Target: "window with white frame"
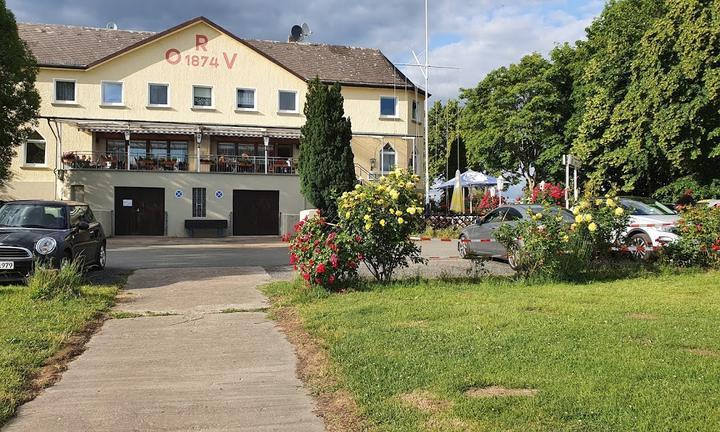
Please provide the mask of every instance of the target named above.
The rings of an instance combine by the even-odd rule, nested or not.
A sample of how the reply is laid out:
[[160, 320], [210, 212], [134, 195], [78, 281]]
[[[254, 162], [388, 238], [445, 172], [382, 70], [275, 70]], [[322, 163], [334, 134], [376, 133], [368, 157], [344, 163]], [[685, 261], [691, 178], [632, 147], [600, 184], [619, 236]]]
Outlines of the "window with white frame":
[[46, 165], [46, 151], [47, 147], [45, 139], [36, 131], [33, 132], [26, 141], [24, 151], [25, 165], [30, 166], [42, 166]]
[[381, 170], [382, 174], [387, 174], [394, 170], [396, 165], [396, 153], [392, 146], [388, 143], [386, 143], [380, 152]]
[[419, 115], [418, 102], [415, 100], [413, 100], [412, 103], [412, 120], [419, 122]]
[[386, 97], [384, 96], [380, 98], [380, 117], [397, 117], [397, 97]]
[[280, 90], [279, 93], [278, 107], [280, 112], [286, 112], [293, 113], [297, 112], [297, 92], [293, 91], [288, 91]]
[[247, 110], [249, 111], [256, 110], [256, 106], [255, 89], [238, 88], [236, 92], [236, 109], [241, 110]]
[[192, 217], [206, 217], [206, 188], [192, 188]]
[[148, 106], [160, 107], [169, 106], [169, 84], [150, 83], [148, 86]]
[[76, 94], [76, 80], [61, 80], [59, 79], [54, 81], [54, 102], [59, 103], [77, 103]]
[[193, 86], [193, 108], [213, 108], [213, 88], [209, 86]]
[[101, 101], [102, 105], [123, 105], [123, 83], [119, 82], [103, 81], [101, 84]]

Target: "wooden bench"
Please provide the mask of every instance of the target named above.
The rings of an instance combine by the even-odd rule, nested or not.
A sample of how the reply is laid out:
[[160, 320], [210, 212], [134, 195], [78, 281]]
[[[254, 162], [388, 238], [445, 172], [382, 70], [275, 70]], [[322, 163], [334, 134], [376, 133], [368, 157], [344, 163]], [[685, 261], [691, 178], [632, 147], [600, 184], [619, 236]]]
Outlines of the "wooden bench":
[[194, 230], [199, 229], [216, 229], [217, 231], [218, 237], [223, 237], [223, 231], [228, 228], [228, 221], [223, 219], [186, 219], [185, 222], [185, 229], [189, 230], [191, 237], [194, 237]]

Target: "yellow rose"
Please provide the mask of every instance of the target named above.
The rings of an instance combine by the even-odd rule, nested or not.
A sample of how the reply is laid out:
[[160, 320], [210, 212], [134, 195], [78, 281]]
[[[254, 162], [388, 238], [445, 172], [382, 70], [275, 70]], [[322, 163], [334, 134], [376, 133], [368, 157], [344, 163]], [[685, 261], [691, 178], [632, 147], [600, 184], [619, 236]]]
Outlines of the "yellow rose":
[[602, 199], [596, 199], [595, 204], [595, 206], [601, 206], [603, 202]]
[[538, 213], [534, 216], [539, 220], [540, 219], [542, 219], [543, 215], [542, 213]]
[[360, 184], [356, 184], [355, 187], [356, 190], [358, 190], [362, 187], [361, 186]]
[[577, 216], [578, 214], [579, 216], [580, 211], [581, 210], [577, 207], [573, 207], [572, 209], [572, 213]]
[[571, 224], [570, 228], [571, 230], [575, 230], [577, 226], [574, 222], [573, 224]]
[[616, 204], [614, 200], [610, 198], [609, 197], [606, 201], [606, 206], [611, 207], [611, 208], [616, 206]]
[[592, 220], [592, 215], [590, 214], [585, 214], [584, 217], [584, 221], [587, 222], [591, 222]]
[[402, 225], [404, 223], [404, 219], [401, 217], [400, 216], [397, 220], [398, 224]]
[[622, 216], [624, 213], [624, 209], [621, 207], [617, 207], [614, 212], [615, 215], [618, 216]]
[[396, 216], [400, 216], [402, 215], [402, 211], [401, 210], [397, 210], [395, 213]]
[[346, 219], [349, 219], [351, 215], [351, 212], [349, 211], [348, 210], [345, 214]]
[[595, 232], [597, 229], [597, 225], [593, 222], [588, 225], [588, 230], [591, 232]]
[[385, 219], [381, 219], [379, 222], [380, 226], [384, 227], [386, 223]]
[[589, 202], [585, 201], [583, 201], [580, 203], [580, 207], [583, 209], [586, 209], [590, 207], [590, 206]]
[[372, 225], [370, 223], [366, 223], [365, 226], [365, 230], [368, 231], [371, 229]]
[[417, 210], [413, 207], [408, 207], [406, 210], [407, 213], [411, 215], [414, 215], [416, 211]]
[[397, 200], [398, 196], [399, 198], [399, 193], [395, 190], [393, 189], [389, 191], [389, 194], [392, 200]]
[[579, 215], [576, 215], [575, 219], [576, 223], [582, 223], [583, 221], [583, 216], [578, 214]]
[[393, 208], [392, 207], [389, 211], [390, 214], [393, 215], [395, 214], [395, 209]]
[[565, 243], [569, 242], [569, 237], [568, 235], [564, 235], [562, 238], [562, 241]]
[[366, 214], [366, 216], [365, 214], [363, 218], [365, 221], [369, 221], [371, 219], [370, 215]]

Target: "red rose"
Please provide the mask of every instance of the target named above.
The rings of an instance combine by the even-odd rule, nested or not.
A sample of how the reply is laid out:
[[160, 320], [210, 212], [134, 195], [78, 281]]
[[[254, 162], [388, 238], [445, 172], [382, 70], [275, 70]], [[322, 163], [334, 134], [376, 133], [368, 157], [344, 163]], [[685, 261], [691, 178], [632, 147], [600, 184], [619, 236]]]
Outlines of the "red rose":
[[290, 257], [290, 264], [294, 264], [297, 263], [297, 257], [295, 253], [292, 253]]
[[326, 268], [324, 264], [322, 263], [320, 263], [317, 267], [316, 272], [319, 274], [321, 274], [325, 272]]
[[307, 281], [309, 281], [310, 277], [310, 274], [308, 273], [302, 273], [302, 277]]
[[332, 254], [330, 258], [330, 263], [331, 263], [333, 268], [338, 268], [339, 263], [339, 259], [337, 255], [336, 254]]
[[335, 276], [334, 275], [330, 275], [328, 279], [328, 283], [331, 284], [333, 284], [335, 280]]

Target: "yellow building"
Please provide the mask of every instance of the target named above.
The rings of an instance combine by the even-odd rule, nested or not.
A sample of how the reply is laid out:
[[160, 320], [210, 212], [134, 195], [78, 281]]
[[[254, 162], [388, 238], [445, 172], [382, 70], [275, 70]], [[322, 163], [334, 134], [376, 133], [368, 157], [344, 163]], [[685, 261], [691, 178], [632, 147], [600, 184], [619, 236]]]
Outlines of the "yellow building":
[[422, 173], [422, 110], [424, 94], [378, 50], [340, 46], [241, 39], [202, 16], [159, 33], [54, 25], [18, 24], [19, 32], [37, 58], [40, 68], [36, 85], [42, 98], [38, 128], [13, 161], [13, 179], [2, 195], [4, 199], [74, 199], [89, 203], [109, 234], [187, 236], [191, 227], [224, 228], [232, 235], [276, 234], [286, 232], [299, 211], [308, 207], [298, 188], [297, 163], [307, 81], [317, 76], [326, 83], [339, 82], [342, 86], [345, 114], [352, 120], [353, 136], [352, 143], [358, 179], [372, 179], [395, 167], [410, 168]]

